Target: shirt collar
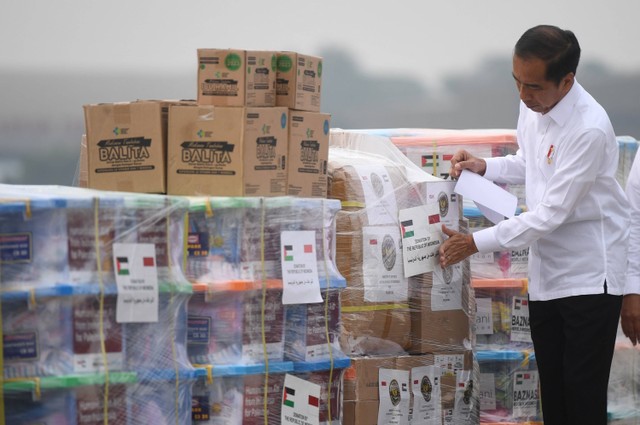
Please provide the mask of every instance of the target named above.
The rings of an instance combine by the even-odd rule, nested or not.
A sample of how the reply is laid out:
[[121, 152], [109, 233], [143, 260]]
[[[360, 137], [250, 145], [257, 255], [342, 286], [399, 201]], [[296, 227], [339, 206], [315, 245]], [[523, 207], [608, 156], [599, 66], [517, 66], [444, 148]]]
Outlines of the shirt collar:
[[570, 117], [574, 107], [578, 100], [583, 90], [582, 86], [574, 79], [573, 85], [569, 91], [546, 115], [560, 126], [563, 126]]

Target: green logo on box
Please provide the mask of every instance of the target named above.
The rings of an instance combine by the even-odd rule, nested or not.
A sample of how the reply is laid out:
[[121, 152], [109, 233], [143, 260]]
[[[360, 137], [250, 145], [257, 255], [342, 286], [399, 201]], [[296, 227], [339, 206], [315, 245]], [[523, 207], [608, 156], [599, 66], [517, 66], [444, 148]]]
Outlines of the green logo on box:
[[292, 62], [291, 57], [287, 55], [282, 55], [278, 57], [277, 62], [277, 71], [285, 73], [290, 71], [293, 65]]
[[318, 64], [317, 73], [319, 78], [320, 77], [322, 76], [322, 61], [319, 61]]
[[242, 63], [242, 61], [239, 55], [235, 53], [230, 53], [226, 56], [225, 61], [225, 65], [229, 70], [233, 71], [237, 71], [241, 67]]
[[272, 72], [274, 72], [276, 71], [277, 63], [277, 57], [274, 53], [271, 58], [271, 68]]

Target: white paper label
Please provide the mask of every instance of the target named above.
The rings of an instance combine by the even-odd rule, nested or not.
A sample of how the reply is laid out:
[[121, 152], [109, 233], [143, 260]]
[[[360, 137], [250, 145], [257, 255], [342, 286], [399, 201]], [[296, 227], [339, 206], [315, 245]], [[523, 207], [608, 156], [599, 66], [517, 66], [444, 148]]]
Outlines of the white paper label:
[[441, 311], [458, 310], [462, 309], [462, 263], [457, 263], [443, 269], [440, 265], [433, 270], [433, 284], [431, 296], [431, 307], [432, 311]]
[[464, 368], [464, 354], [438, 354], [434, 356], [434, 365], [440, 368], [444, 377], [444, 375], [450, 376], [455, 375]]
[[405, 276], [409, 277], [433, 271], [438, 264], [439, 252], [438, 250], [442, 241], [442, 236], [440, 224], [440, 217], [437, 204], [432, 204], [400, 210], [399, 214], [400, 229], [402, 237], [404, 272]]
[[410, 400], [409, 377], [409, 371], [379, 368], [379, 397], [380, 401], [377, 424], [402, 425], [409, 425]]
[[513, 297], [512, 305], [511, 324], [511, 341], [516, 342], [532, 342], [530, 330], [528, 299], [527, 297]]
[[442, 370], [434, 366], [423, 366], [411, 369], [411, 388], [413, 395], [413, 403], [411, 424], [436, 424], [440, 425], [442, 413], [441, 410], [441, 392], [440, 381], [442, 374]]
[[496, 403], [495, 380], [495, 375], [492, 373], [480, 373], [480, 388], [479, 392], [480, 402], [480, 409], [483, 411], [491, 411], [496, 410]]
[[440, 217], [440, 221], [445, 224], [448, 228], [458, 231], [459, 229], [459, 221], [460, 217], [458, 211], [458, 195], [454, 192], [455, 182], [453, 181], [443, 181], [445, 182], [431, 183], [432, 182], [426, 184], [427, 192], [427, 205], [432, 203], [438, 205], [438, 210]]
[[283, 304], [296, 304], [315, 303], [322, 302], [317, 266], [316, 247], [315, 248], [316, 238], [315, 231], [283, 231], [281, 234], [281, 258], [283, 282]]
[[395, 195], [395, 190], [392, 184], [389, 174], [384, 166], [366, 165], [356, 165], [354, 167], [360, 178], [367, 207], [366, 212], [369, 225], [376, 225], [393, 224], [397, 223], [397, 203]]
[[370, 226], [362, 228], [363, 236], [363, 268], [364, 300], [368, 302], [406, 302], [408, 298], [408, 281], [403, 274], [402, 254], [399, 229], [394, 226], [375, 227]]
[[514, 418], [532, 418], [537, 416], [537, 408], [539, 400], [538, 387], [538, 371], [532, 371], [530, 372], [518, 372], [514, 373], [513, 410], [513, 414]]
[[146, 323], [158, 321], [159, 296], [155, 248], [155, 244], [117, 243], [113, 243], [113, 261], [117, 287], [117, 296], [116, 319], [118, 323]]
[[492, 298], [477, 298], [476, 301], [477, 312], [476, 315], [476, 334], [481, 335], [489, 335], [493, 334], [493, 325], [492, 302]]
[[472, 410], [474, 401], [473, 399], [474, 383], [470, 376], [470, 371], [466, 371], [462, 370], [457, 375], [457, 382], [454, 405], [454, 424], [470, 424]]
[[319, 407], [321, 386], [304, 380], [290, 374], [286, 374], [285, 378], [282, 399], [281, 420], [281, 424], [311, 425], [319, 425]]
[[470, 258], [470, 262], [472, 265], [475, 264], [489, 264], [494, 263], [494, 254], [493, 252], [483, 253], [478, 253], [480, 252], [473, 254]]

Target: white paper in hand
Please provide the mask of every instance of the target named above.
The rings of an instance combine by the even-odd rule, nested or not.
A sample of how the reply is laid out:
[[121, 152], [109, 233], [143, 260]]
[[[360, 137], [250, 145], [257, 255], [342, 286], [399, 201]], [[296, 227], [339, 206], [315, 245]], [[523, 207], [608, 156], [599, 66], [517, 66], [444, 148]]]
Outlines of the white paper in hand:
[[465, 198], [473, 200], [483, 214], [496, 225], [506, 217], [509, 218], [514, 216], [517, 208], [517, 197], [481, 176], [468, 170], [463, 170], [457, 182], [454, 191]]

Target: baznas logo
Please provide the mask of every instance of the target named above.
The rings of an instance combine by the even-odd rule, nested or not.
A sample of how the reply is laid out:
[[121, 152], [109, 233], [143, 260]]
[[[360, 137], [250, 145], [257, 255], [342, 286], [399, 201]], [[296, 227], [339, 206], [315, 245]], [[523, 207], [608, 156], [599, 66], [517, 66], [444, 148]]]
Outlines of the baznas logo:
[[385, 235], [382, 242], [381, 247], [382, 260], [384, 266], [387, 271], [391, 271], [395, 265], [396, 257], [396, 251], [395, 244], [393, 238], [389, 235]]
[[421, 381], [420, 390], [420, 391], [423, 397], [426, 402], [429, 402], [431, 399], [433, 388], [431, 381], [428, 376], [424, 375]]
[[439, 210], [441, 217], [445, 217], [448, 213], [449, 205], [449, 200], [447, 194], [443, 192], [441, 192], [438, 196], [438, 200]]
[[401, 399], [400, 388], [398, 383], [397, 380], [393, 379], [390, 383], [389, 388], [389, 393], [390, 399], [393, 405], [393, 406], [397, 406], [399, 403]]

